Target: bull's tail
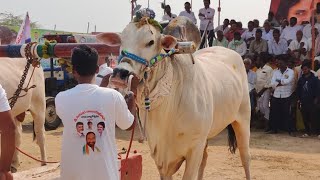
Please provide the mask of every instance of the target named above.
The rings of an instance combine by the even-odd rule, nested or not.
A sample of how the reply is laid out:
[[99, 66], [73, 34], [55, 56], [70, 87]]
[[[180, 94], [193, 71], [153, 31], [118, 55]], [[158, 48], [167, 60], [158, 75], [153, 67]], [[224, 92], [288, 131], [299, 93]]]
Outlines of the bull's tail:
[[228, 130], [228, 137], [229, 151], [233, 154], [235, 154], [235, 152], [237, 148], [237, 142], [235, 133], [233, 128], [231, 124], [230, 125], [229, 124], [227, 128]]
[[36, 137], [35, 129], [34, 122], [35, 121], [32, 122], [33, 128], [33, 141], [35, 141]]

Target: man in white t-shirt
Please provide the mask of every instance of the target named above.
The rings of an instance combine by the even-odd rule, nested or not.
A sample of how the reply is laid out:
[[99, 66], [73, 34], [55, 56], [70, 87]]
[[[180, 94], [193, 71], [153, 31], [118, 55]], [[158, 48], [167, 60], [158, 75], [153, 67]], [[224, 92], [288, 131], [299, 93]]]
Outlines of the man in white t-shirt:
[[165, 13], [162, 18], [163, 21], [170, 21], [175, 18], [178, 16], [176, 14], [172, 14], [171, 11], [171, 7], [168, 5], [166, 5], [165, 8]]
[[0, 130], [1, 138], [0, 165], [0, 180], [13, 180], [12, 174], [10, 172], [10, 167], [15, 149], [15, 126], [13, 118], [10, 109], [11, 109], [8, 102], [5, 91], [0, 84]]
[[[214, 30], [214, 26], [213, 22], [214, 20], [215, 10], [212, 8], [210, 8], [210, 0], [205, 0], [203, 1], [204, 5], [204, 8], [201, 8], [199, 11], [199, 16], [198, 14], [200, 21], [200, 28], [201, 38], [207, 27], [207, 31], [206, 33], [208, 34], [207, 38], [209, 42], [209, 47], [211, 47], [213, 43], [213, 38], [215, 37]], [[205, 41], [202, 41], [200, 48], [201, 49], [204, 47]]]
[[248, 24], [248, 29], [243, 32], [241, 36], [242, 39], [246, 42], [247, 46], [248, 49], [250, 45], [250, 44], [254, 39], [255, 41], [255, 36], [256, 28], [255, 30], [253, 21], [249, 21]]
[[187, 17], [195, 24], [197, 24], [197, 20], [194, 14], [195, 13], [191, 11], [191, 4], [188, 2], [187, 1], [184, 5], [185, 9], [185, 11], [180, 12], [179, 16], [183, 16]]
[[296, 35], [297, 31], [302, 30], [303, 26], [299, 25], [297, 25], [297, 18], [295, 17], [291, 17], [290, 20], [290, 26], [287, 26], [283, 31], [281, 34], [281, 38], [284, 38], [288, 43], [289, 45], [292, 40], [296, 40]]
[[[119, 168], [117, 164], [117, 157], [115, 135], [115, 125], [122, 129], [128, 129], [132, 128], [134, 117], [132, 114], [136, 113], [133, 96], [129, 97], [127, 105], [125, 100], [121, 94], [113, 89], [100, 87], [95, 84], [95, 74], [98, 70], [97, 61], [98, 63], [98, 54], [96, 50], [84, 45], [80, 45], [73, 50], [72, 55], [73, 74], [79, 84], [75, 87], [66, 91], [59, 93], [56, 98], [56, 108], [57, 114], [61, 119], [64, 125], [64, 129], [62, 141], [61, 170], [61, 180], [69, 180], [73, 179], [80, 180], [86, 180], [90, 179], [99, 180], [104, 180], [106, 179], [115, 180], [119, 179]], [[104, 125], [104, 129], [98, 128], [102, 121]], [[84, 127], [77, 127], [80, 121]]]

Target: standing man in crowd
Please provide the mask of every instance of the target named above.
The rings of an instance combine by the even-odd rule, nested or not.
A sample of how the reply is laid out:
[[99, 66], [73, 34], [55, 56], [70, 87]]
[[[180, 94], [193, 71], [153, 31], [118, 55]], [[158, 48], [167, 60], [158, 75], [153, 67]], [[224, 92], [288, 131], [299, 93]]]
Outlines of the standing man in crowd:
[[[204, 4], [204, 8], [200, 9], [199, 12], [200, 26], [200, 28], [201, 38], [205, 32], [208, 34], [209, 47], [211, 47], [213, 42], [214, 34], [214, 20], [215, 10], [212, 8], [210, 8], [210, 0], [205, 0], [203, 2]], [[201, 50], [204, 46], [205, 42], [205, 40], [202, 40], [200, 47]], [[205, 31], [207, 27], [207, 32], [206, 32]]]
[[279, 69], [274, 72], [271, 81], [271, 85], [274, 91], [271, 100], [270, 124], [271, 130], [267, 133], [272, 134], [276, 133], [283, 127], [288, 131], [289, 135], [293, 135], [294, 127], [290, 114], [290, 108], [291, 102], [290, 98], [293, 92], [294, 80], [294, 73], [292, 69], [288, 68], [287, 64], [288, 62], [286, 55], [279, 55], [277, 58], [279, 62]]
[[13, 180], [13, 176], [10, 172], [10, 168], [14, 152], [15, 152], [15, 125], [14, 120], [11, 113], [9, 104], [6, 95], [5, 91], [0, 84], [0, 133], [1, 137], [0, 166], [0, 180]]
[[270, 23], [272, 27], [278, 27], [281, 25], [279, 23], [274, 16], [274, 14], [271, 10], [268, 14], [268, 19], [264, 22], [269, 22]]
[[165, 13], [162, 18], [163, 21], [171, 21], [173, 19], [177, 17], [177, 15], [176, 14], [172, 14], [171, 12], [171, 8], [170, 5], [166, 5], [165, 8]]
[[288, 48], [288, 54], [289, 54], [293, 57], [302, 61], [307, 58], [307, 41], [304, 37], [303, 39], [303, 34], [301, 30], [298, 30], [296, 34], [296, 40], [292, 40]]
[[187, 17], [195, 24], [197, 24], [197, 20], [194, 14], [195, 13], [191, 11], [191, 4], [189, 2], [185, 2], [184, 6], [185, 10], [185, 11], [180, 12], [179, 16], [183, 16]]
[[303, 73], [302, 77], [298, 80], [297, 87], [298, 105], [300, 108], [303, 118], [305, 129], [305, 134], [301, 136], [303, 137], [307, 137], [311, 135], [312, 131], [312, 125], [316, 125], [313, 121], [316, 121], [315, 116], [315, 107], [319, 101], [318, 96], [319, 92], [319, 81], [316, 77], [311, 71], [311, 61], [309, 60], [305, 60], [302, 64], [301, 68]]
[[[73, 49], [71, 60], [73, 67], [73, 75], [78, 82], [78, 86], [58, 94], [55, 101], [57, 114], [62, 120], [64, 127], [64, 131], [62, 139], [61, 174], [60, 180], [81, 179], [93, 179], [97, 180], [110, 179], [119, 179], [118, 172], [119, 168], [117, 164], [117, 157], [115, 137], [115, 125], [122, 129], [128, 129], [132, 128], [134, 118], [133, 114], [137, 113], [133, 96], [129, 96], [127, 103], [121, 94], [113, 89], [100, 87], [95, 84], [95, 75], [98, 71], [98, 55], [97, 51], [85, 45], [81, 45]], [[90, 149], [84, 145], [88, 143], [85, 138], [77, 135], [76, 123], [81, 122], [86, 125], [88, 121], [88, 116], [93, 125], [91, 130], [86, 126], [83, 133], [87, 136], [93, 133], [98, 134], [97, 124], [101, 122], [105, 122], [105, 129], [100, 136], [96, 137], [95, 144], [97, 147]]]
[[244, 64], [246, 69], [248, 82], [249, 90], [250, 101], [251, 109], [251, 118], [254, 111], [256, 105], [255, 100], [255, 89], [257, 77], [255, 72], [251, 70], [252, 64], [252, 63], [251, 59], [247, 58], [245, 59], [244, 60]]
[[271, 80], [273, 72], [273, 69], [269, 63], [272, 58], [272, 56], [267, 53], [263, 52], [258, 56], [256, 63], [257, 68], [258, 68], [256, 72], [257, 78], [255, 89], [256, 89], [258, 99], [257, 102], [258, 111], [263, 115], [266, 124], [269, 120], [270, 109], [269, 106], [271, 91], [270, 89], [271, 85]]
[[272, 41], [268, 41], [268, 48], [269, 54], [273, 55], [277, 55], [286, 54], [288, 50], [288, 45], [286, 40], [281, 38], [280, 37], [280, 31], [278, 29], [274, 29], [273, 32], [273, 39]]

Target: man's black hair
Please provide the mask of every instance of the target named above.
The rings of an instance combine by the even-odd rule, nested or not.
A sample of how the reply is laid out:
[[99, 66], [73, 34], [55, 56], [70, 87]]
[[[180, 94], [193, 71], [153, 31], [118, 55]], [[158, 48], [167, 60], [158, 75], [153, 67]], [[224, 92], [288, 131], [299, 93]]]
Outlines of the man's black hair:
[[234, 31], [234, 36], [239, 35], [237, 36], [241, 36], [240, 32], [236, 31], [235, 33]]
[[256, 33], [262, 33], [262, 31], [259, 27], [257, 30], [256, 28]]
[[310, 60], [308, 59], [306, 59], [302, 62], [301, 69], [304, 67], [308, 67], [307, 68], [311, 69], [312, 64]]
[[79, 46], [74, 48], [72, 51], [72, 56], [71, 58], [73, 69], [74, 70], [81, 76], [90, 76], [95, 74], [98, 67], [98, 52], [94, 49], [86, 45], [79, 45]]
[[76, 126], [80, 125], [84, 125], [83, 124], [82, 122], [78, 122], [77, 121]]
[[90, 121], [88, 121], [87, 124], [89, 125], [90, 124], [94, 124]]
[[95, 137], [95, 133], [91, 131], [86, 134], [86, 139], [89, 134], [93, 134]]
[[191, 3], [189, 2], [185, 2], [185, 5], [187, 5], [187, 4], [191, 6]]
[[274, 28], [273, 33], [276, 33], [280, 34], [280, 30], [279, 29], [275, 29]]
[[271, 55], [267, 52], [261, 52], [259, 55], [261, 61], [265, 64], [271, 61], [272, 57], [272, 55]]
[[99, 125], [103, 126], [104, 129], [105, 127], [105, 123], [104, 122], [100, 122], [96, 125], [98, 126]]

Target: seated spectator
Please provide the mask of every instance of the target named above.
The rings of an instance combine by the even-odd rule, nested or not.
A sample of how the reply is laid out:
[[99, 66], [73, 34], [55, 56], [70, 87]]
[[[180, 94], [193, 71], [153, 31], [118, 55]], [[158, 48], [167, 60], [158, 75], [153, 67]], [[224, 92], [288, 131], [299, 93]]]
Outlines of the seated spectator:
[[217, 32], [217, 40], [216, 38], [213, 42], [213, 46], [220, 46], [228, 48], [226, 47], [228, 47], [228, 43], [229, 43], [227, 39], [224, 37], [223, 33], [224, 32], [220, 30], [218, 31]]
[[252, 54], [260, 54], [262, 52], [267, 52], [268, 48], [267, 50], [268, 46], [267, 41], [261, 38], [262, 37], [262, 33], [261, 29], [257, 29], [256, 32], [255, 36], [255, 40], [252, 41], [249, 48], [249, 53]]
[[229, 30], [225, 35], [225, 36], [229, 42], [232, 41], [234, 37], [234, 33], [236, 32], [240, 32], [238, 29], [237, 23], [232, 23], [230, 29]]
[[260, 28], [259, 21], [260, 20], [255, 19], [253, 20], [254, 24], [254, 28]]
[[245, 60], [244, 58], [244, 64], [246, 69], [248, 82], [249, 90], [250, 100], [251, 108], [251, 112], [253, 112], [255, 108], [256, 105], [255, 100], [255, 89], [257, 78], [257, 76], [255, 72], [251, 70], [252, 62], [250, 59], [246, 58]]
[[286, 40], [281, 38], [280, 37], [280, 31], [278, 29], [274, 29], [273, 32], [273, 40], [269, 41], [268, 42], [268, 48], [269, 54], [273, 55], [277, 55], [286, 54], [288, 50], [288, 45]]
[[[311, 33], [312, 27], [311, 23], [312, 21], [312, 16], [310, 19], [310, 23], [304, 26], [303, 31], [304, 38], [308, 39], [311, 38], [312, 38], [312, 31]], [[320, 25], [318, 22], [317, 24], [317, 19], [315, 18], [314, 20], [315, 24], [315, 28], [320, 29]]]
[[229, 27], [229, 19], [225, 19], [223, 22], [223, 25], [217, 26], [214, 31], [217, 32], [220, 30], [223, 31], [224, 36], [227, 32], [228, 32], [230, 28]]
[[305, 60], [302, 64], [301, 68], [303, 73], [302, 77], [298, 80], [297, 88], [298, 102], [303, 118], [305, 129], [305, 134], [301, 136], [303, 137], [307, 137], [311, 135], [312, 126], [314, 118], [315, 108], [316, 103], [317, 105], [317, 93], [319, 82], [319, 81], [311, 71], [311, 61], [309, 60]]
[[239, 32], [235, 32], [234, 35], [234, 39], [229, 43], [228, 48], [233, 50], [237, 52], [240, 56], [244, 56], [246, 54], [247, 48], [245, 43], [241, 38], [241, 34]]
[[286, 27], [283, 31], [281, 35], [281, 38], [284, 38], [288, 43], [289, 45], [292, 40], [296, 40], [296, 32], [300, 30], [302, 30], [302, 26], [301, 25], [297, 25], [297, 18], [295, 17], [291, 17], [290, 20], [290, 26]]
[[242, 22], [238, 21], [240, 22], [237, 22], [237, 26], [238, 30], [240, 33], [240, 34], [244, 34], [243, 33], [245, 30], [243, 28]]
[[170, 5], [166, 5], [165, 8], [165, 13], [162, 18], [163, 21], [171, 21], [173, 19], [177, 17], [177, 15], [176, 14], [172, 14], [171, 12], [171, 8]]
[[269, 22], [272, 27], [278, 27], [281, 25], [279, 23], [274, 16], [274, 14], [271, 10], [268, 14], [268, 19], [264, 22]]
[[[315, 42], [314, 40], [315, 46], [315, 56], [319, 56], [320, 54], [320, 47], [319, 45], [320, 41], [319, 32], [317, 28], [315, 28]], [[307, 41], [307, 50], [309, 54], [309, 57], [311, 57], [312, 43], [312, 37], [310, 37]], [[312, 29], [311, 30], [312, 32]]]
[[264, 29], [262, 33], [262, 39], [267, 40], [265, 41], [269, 41], [273, 39], [273, 29], [272, 31], [271, 26], [269, 22], [265, 22], [264, 25]]
[[306, 58], [307, 52], [307, 41], [304, 37], [303, 39], [303, 34], [301, 30], [298, 30], [296, 34], [296, 40], [291, 41], [291, 42], [288, 48], [288, 53], [292, 56], [298, 59], [303, 60]]
[[184, 6], [185, 10], [185, 11], [180, 12], [179, 16], [182, 16], [187, 17], [195, 24], [197, 24], [197, 20], [194, 14], [195, 13], [191, 11], [191, 4], [189, 2], [185, 2]]
[[243, 32], [241, 36], [241, 38], [246, 42], [248, 49], [250, 45], [250, 44], [255, 38], [255, 34], [256, 28], [255, 30], [253, 21], [249, 21], [248, 24], [248, 29]]
[[289, 23], [287, 19], [284, 19], [281, 21], [280, 32], [282, 34], [284, 29], [289, 26]]

